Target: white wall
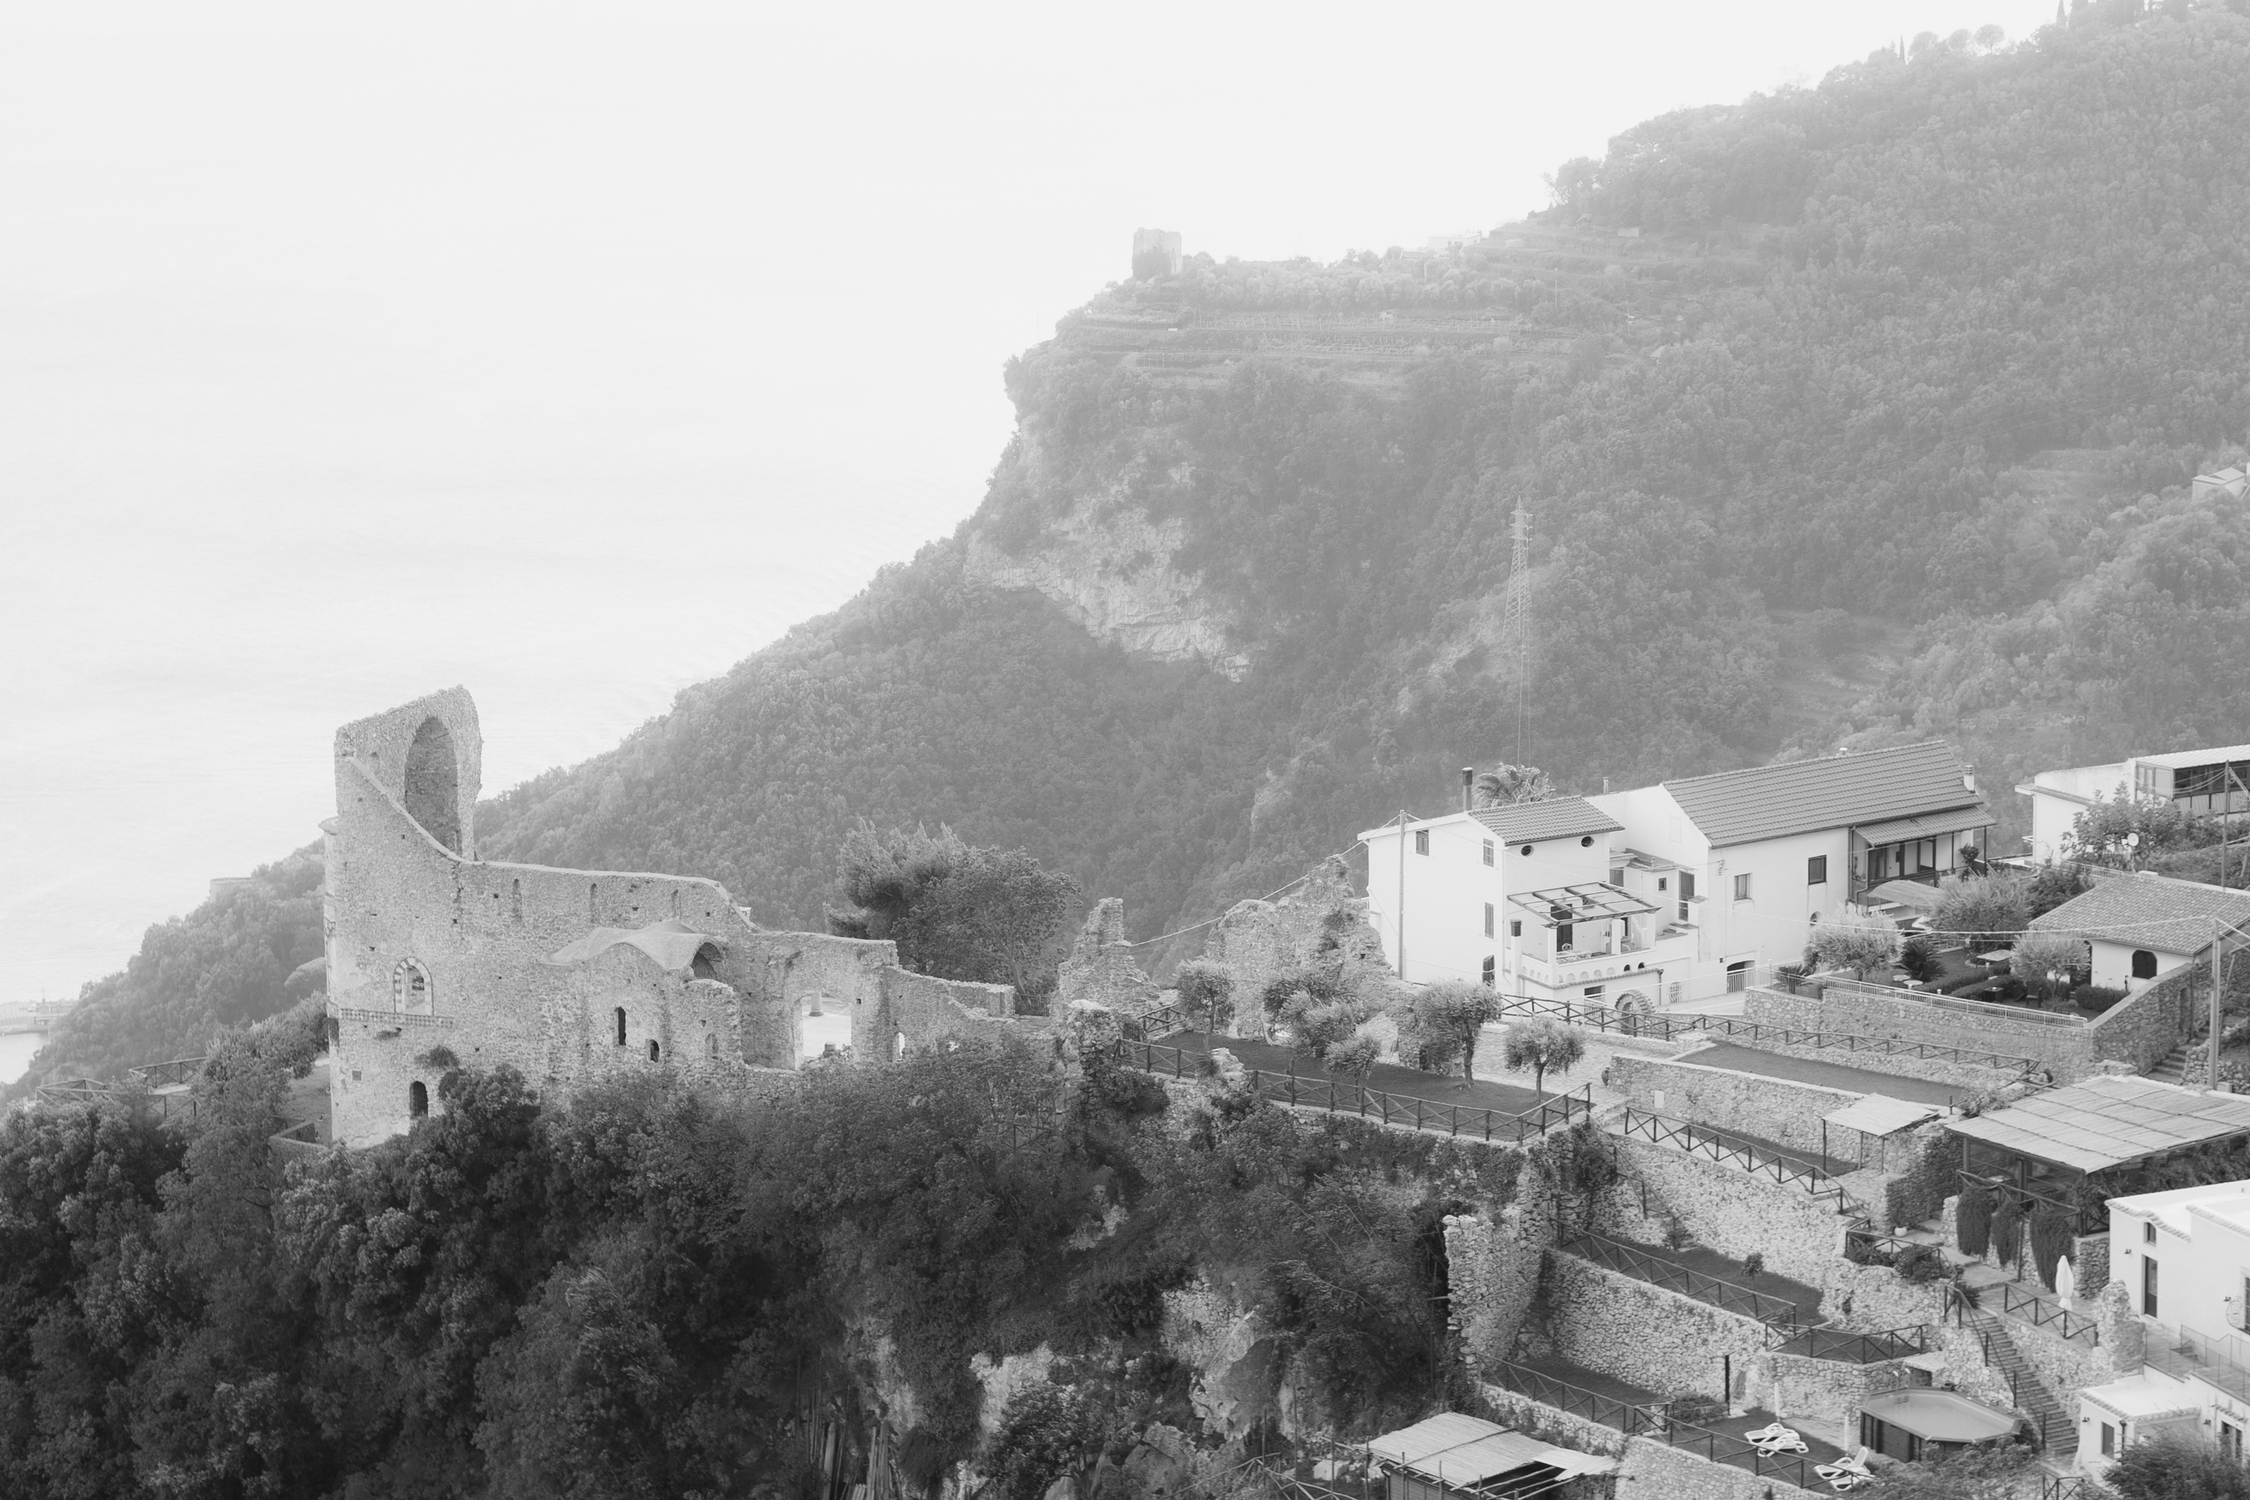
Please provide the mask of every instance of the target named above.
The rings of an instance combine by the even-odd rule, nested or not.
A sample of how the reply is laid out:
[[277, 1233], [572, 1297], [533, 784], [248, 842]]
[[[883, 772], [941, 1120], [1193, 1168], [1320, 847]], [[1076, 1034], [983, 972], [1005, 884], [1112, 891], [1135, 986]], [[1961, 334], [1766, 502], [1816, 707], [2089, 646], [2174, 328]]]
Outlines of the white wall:
[[[2136, 945], [2093, 940], [2089, 945], [2091, 952], [2091, 982], [2097, 985], [2131, 991], [2145, 988], [2153, 979], [2131, 979], [2131, 960]], [[2154, 947], [2148, 948], [2157, 958], [2157, 978], [2190, 962], [2190, 956], [2170, 953]]]
[[2064, 841], [2089, 800], [2115, 797], [2121, 784], [2130, 790], [2131, 763], [2123, 762], [2041, 772], [2017, 790], [2029, 793], [2032, 803], [2032, 828], [2027, 847], [2032, 859], [2050, 863], [2065, 857]]
[[[1501, 845], [1488, 828], [1463, 813], [1406, 825], [1403, 837], [1397, 824], [1361, 835], [1369, 851], [1368, 881], [1370, 913], [1388, 957], [1409, 982], [1478, 981], [1487, 956], [1499, 961], [1506, 950], [1511, 919], [1524, 922], [1524, 936], [1518, 941], [1527, 952], [1545, 954], [1545, 930], [1531, 915], [1509, 904], [1507, 894], [1568, 884], [1605, 882], [1610, 865], [1610, 835], [1593, 835], [1590, 848], [1578, 836], [1534, 842], [1526, 856], [1523, 844]], [[1405, 952], [1402, 965], [1398, 939], [1402, 841], [1404, 849]], [[1428, 831], [1430, 851], [1426, 856], [1414, 852], [1414, 833]], [[1484, 935], [1484, 908], [1493, 907], [1494, 935]], [[1486, 867], [1481, 854], [1488, 839], [1493, 845], [1494, 865]]]
[[[1830, 921], [1849, 902], [1848, 833], [1835, 829], [1713, 850], [1710, 859], [1702, 911], [1708, 956], [1723, 963], [1749, 958], [1753, 963], [1776, 964], [1798, 961], [1809, 938], [1815, 915]], [[1825, 855], [1827, 879], [1819, 886], [1807, 883], [1808, 860]], [[1738, 901], [1732, 895], [1737, 875], [1751, 876], [1750, 898]]]

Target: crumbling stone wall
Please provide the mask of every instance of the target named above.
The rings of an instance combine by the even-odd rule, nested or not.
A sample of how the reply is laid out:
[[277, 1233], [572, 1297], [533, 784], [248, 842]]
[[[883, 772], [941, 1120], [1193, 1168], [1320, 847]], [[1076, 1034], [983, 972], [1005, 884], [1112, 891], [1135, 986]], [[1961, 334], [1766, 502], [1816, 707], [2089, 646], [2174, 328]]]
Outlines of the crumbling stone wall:
[[1125, 941], [1123, 901], [1117, 898], [1105, 898], [1094, 905], [1059, 970], [1056, 993], [1061, 1006], [1082, 1000], [1104, 1006], [1122, 1015], [1138, 1016], [1157, 1006], [1160, 992], [1152, 979], [1135, 963], [1132, 946]]
[[1862, 1332], [1881, 1332], [1942, 1321], [1944, 1286], [1937, 1282], [1919, 1283], [1905, 1280], [1888, 1266], [1858, 1265], [1838, 1256], [1828, 1261], [1819, 1279], [1811, 1283], [1822, 1289], [1821, 1313], [1831, 1321]]
[[[1661, 1243], [1665, 1229], [1676, 1219], [1695, 1240], [1737, 1260], [1758, 1252], [1771, 1270], [1809, 1285], [1820, 1286], [1829, 1263], [1840, 1256], [1845, 1225], [1826, 1200], [1812, 1200], [1802, 1190], [1645, 1140], [1623, 1139], [1616, 1144], [1625, 1179], [1608, 1191], [1598, 1208], [1595, 1227], [1605, 1233], [1646, 1244]], [[1647, 1213], [1641, 1212], [1645, 1185]]]
[[1564, 1231], [1565, 1208], [1553, 1173], [1528, 1158], [1517, 1176], [1515, 1199], [1496, 1212], [1488, 1208], [1472, 1214], [1448, 1216], [1444, 1221], [1451, 1319], [1460, 1329], [1464, 1347], [1473, 1359], [1486, 1364], [1512, 1356], [1541, 1283], [1545, 1252], [1559, 1241]]
[[1759, 1402], [1782, 1420], [1800, 1418], [1851, 1434], [1858, 1430], [1858, 1410], [1869, 1397], [1913, 1384], [1911, 1369], [1894, 1360], [1863, 1365], [1778, 1352], [1759, 1356], [1760, 1367], [1752, 1383], [1766, 1394]]
[[1233, 982], [1234, 1017], [1229, 1034], [1263, 1038], [1267, 1028], [1259, 997], [1274, 980], [1326, 961], [1340, 961], [1348, 969], [1376, 979], [1396, 977], [1383, 955], [1380, 938], [1367, 916], [1367, 901], [1353, 896], [1342, 860], [1330, 860], [1292, 893], [1276, 901], [1248, 900], [1235, 904], [1214, 927], [1206, 941], [1205, 958], [1226, 968]]

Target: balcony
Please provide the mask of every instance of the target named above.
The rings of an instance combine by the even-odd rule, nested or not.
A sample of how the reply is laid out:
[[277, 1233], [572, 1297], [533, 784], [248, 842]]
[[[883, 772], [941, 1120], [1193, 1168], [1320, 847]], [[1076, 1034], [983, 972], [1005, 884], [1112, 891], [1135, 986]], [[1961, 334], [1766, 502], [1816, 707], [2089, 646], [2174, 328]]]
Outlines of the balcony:
[[[2218, 1338], [2183, 1327], [2176, 1328], [2144, 1319], [2144, 1354], [2147, 1365], [2179, 1380], [2199, 1379], [2239, 1401], [2250, 1402], [2250, 1344], [2235, 1336]], [[2229, 1299], [2229, 1320], [2239, 1315], [2234, 1299]]]

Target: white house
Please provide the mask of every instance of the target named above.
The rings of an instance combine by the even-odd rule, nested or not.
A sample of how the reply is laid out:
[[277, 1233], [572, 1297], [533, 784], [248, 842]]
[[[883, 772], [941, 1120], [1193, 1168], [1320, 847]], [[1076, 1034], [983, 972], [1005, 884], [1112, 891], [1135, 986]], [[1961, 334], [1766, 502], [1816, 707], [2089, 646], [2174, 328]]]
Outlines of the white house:
[[2098, 802], [2125, 796], [2171, 801], [2195, 816], [2233, 816], [2250, 811], [2250, 745], [2236, 745], [2131, 757], [2117, 762], [2040, 772], [2015, 789], [2032, 800], [2032, 830], [2028, 838], [2030, 857], [2036, 862], [2053, 862], [2067, 857], [2066, 841], [2078, 816]]
[[2217, 935], [2235, 936], [2250, 922], [2250, 893], [2144, 873], [2101, 879], [2089, 890], [2033, 920], [2032, 929], [2086, 937], [2089, 943], [2093, 984], [2134, 991], [2203, 954]]
[[2099, 1476], [2128, 1444], [2163, 1435], [2182, 1435], [2213, 1447], [2239, 1462], [2250, 1423], [2250, 1342], [2243, 1337], [2245, 1300], [2250, 1298], [2250, 1182], [2237, 1182], [2110, 1198], [2111, 1274], [2124, 1288], [2144, 1326], [2145, 1365], [2138, 1373], [2079, 1392], [2079, 1467]]
[[1931, 883], [1958, 867], [1960, 849], [1994, 821], [1950, 746], [1935, 742], [1682, 779], [1622, 792], [1462, 813], [1368, 830], [1369, 896], [1388, 950], [1410, 980], [1484, 979], [1514, 993], [1615, 1004], [1629, 994], [1663, 1005], [1743, 986], [1759, 965], [1796, 960], [1815, 922], [1895, 879]]

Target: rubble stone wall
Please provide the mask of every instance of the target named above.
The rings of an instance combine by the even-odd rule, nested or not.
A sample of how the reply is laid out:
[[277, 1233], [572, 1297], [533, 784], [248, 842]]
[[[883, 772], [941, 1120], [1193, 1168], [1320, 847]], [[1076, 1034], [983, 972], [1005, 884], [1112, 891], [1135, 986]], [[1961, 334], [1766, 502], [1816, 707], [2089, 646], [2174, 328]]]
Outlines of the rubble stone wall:
[[1605, 1072], [1605, 1082], [1643, 1111], [1751, 1135], [1800, 1151], [1818, 1153], [1822, 1147], [1822, 1118], [1864, 1096], [1841, 1090], [1698, 1065], [1691, 1054], [1677, 1060], [1618, 1053]]
[[[1555, 1354], [1580, 1366], [1607, 1374], [1667, 1397], [1695, 1396], [1743, 1400], [1753, 1361], [1765, 1354], [1765, 1334], [1761, 1323], [1590, 1263], [1560, 1248], [1549, 1253], [1540, 1290], [1547, 1334]], [[1722, 1388], [1730, 1357], [1735, 1387], [1732, 1393]]]
[[[1820, 1286], [1829, 1263], [1840, 1256], [1844, 1223], [1825, 1202], [1817, 1202], [1798, 1189], [1656, 1143], [1628, 1138], [1617, 1143], [1624, 1180], [1609, 1190], [1595, 1217], [1601, 1232], [1645, 1244], [1660, 1244], [1667, 1225], [1676, 1219], [1695, 1240], [1736, 1259], [1759, 1252], [1770, 1270], [1813, 1286]], [[1643, 1214], [1641, 1187], [1646, 1186], [1647, 1212]]]

